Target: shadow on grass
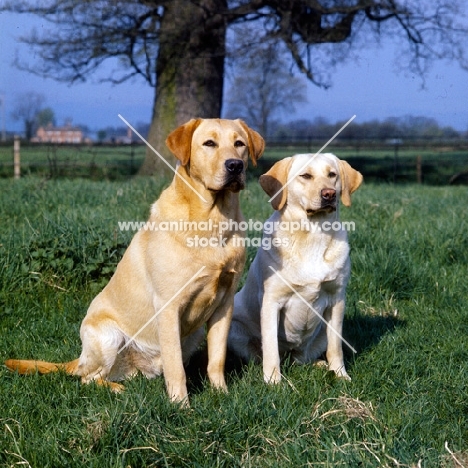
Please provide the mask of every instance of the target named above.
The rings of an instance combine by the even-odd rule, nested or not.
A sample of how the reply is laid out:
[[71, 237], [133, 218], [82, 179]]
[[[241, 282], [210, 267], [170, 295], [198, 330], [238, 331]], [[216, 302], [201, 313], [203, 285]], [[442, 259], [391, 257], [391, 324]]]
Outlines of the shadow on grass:
[[[208, 355], [206, 345], [204, 345], [201, 349], [197, 350], [191, 357], [185, 368], [187, 381], [188, 392], [194, 394], [201, 392], [209, 380], [207, 375]], [[240, 379], [247, 368], [247, 363], [237, 356], [228, 350], [225, 366], [225, 374], [228, 387], [232, 379]]]
[[185, 369], [187, 381], [187, 387], [189, 395], [192, 394], [196, 394], [201, 392], [208, 378], [207, 375], [207, 370], [208, 358], [206, 344], [204, 346], [193, 354], [188, 362], [185, 366]]
[[381, 339], [386, 334], [393, 331], [398, 327], [406, 326], [406, 321], [397, 316], [387, 315], [370, 315], [355, 314], [357, 315], [345, 317], [344, 334], [344, 338], [354, 345], [359, 354], [375, 346]]
[[345, 362], [349, 363], [359, 358], [361, 354], [377, 346], [383, 337], [389, 333], [391, 333], [398, 327], [406, 326], [406, 322], [402, 319], [396, 316], [388, 315], [363, 315], [358, 313], [353, 316], [346, 316], [344, 324], [344, 337], [355, 349], [358, 353], [354, 353], [348, 346], [343, 345], [343, 349], [345, 356]]
[[[346, 365], [357, 359], [359, 359], [359, 355], [377, 346], [384, 335], [391, 333], [398, 327], [405, 326], [405, 321], [395, 316], [369, 316], [356, 313], [354, 316], [347, 316], [345, 319], [345, 327], [344, 338], [356, 349], [357, 355], [344, 344], [343, 347]], [[192, 356], [186, 366], [186, 372], [188, 389], [189, 393], [194, 394], [200, 393], [204, 388], [208, 381], [207, 371], [208, 359], [206, 344]], [[225, 372], [228, 385], [232, 379], [238, 379], [242, 377], [247, 368], [247, 363], [237, 356], [228, 350], [225, 367]], [[282, 364], [283, 366], [288, 367], [293, 364], [293, 360], [286, 358]]]

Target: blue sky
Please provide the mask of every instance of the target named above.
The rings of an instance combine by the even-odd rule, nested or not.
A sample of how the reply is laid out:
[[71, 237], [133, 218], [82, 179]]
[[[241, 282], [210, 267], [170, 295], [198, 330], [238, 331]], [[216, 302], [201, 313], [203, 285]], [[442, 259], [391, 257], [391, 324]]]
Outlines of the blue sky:
[[[283, 119], [326, 117], [330, 121], [347, 120], [356, 113], [356, 122], [412, 114], [434, 118], [442, 125], [449, 125], [459, 130], [468, 130], [468, 72], [462, 69], [455, 63], [439, 62], [434, 64], [427, 75], [424, 89], [420, 78], [409, 74], [395, 71], [395, 48], [387, 38], [380, 46], [372, 45], [358, 54], [358, 58], [338, 67], [332, 77], [332, 87], [326, 91], [306, 82], [308, 102], [298, 106], [294, 114], [284, 115]], [[17, 37], [30, 31], [34, 25], [39, 29], [43, 26], [37, 19], [8, 13], [0, 13], [0, 93], [5, 99], [6, 129], [17, 131], [22, 129], [21, 123], [12, 120], [11, 114], [16, 96], [29, 91], [41, 92], [46, 98], [45, 105], [52, 108], [56, 115], [58, 124], [63, 124], [66, 119], [71, 118], [74, 124], [86, 124], [93, 130], [111, 126], [121, 126], [122, 122], [117, 115], [121, 114], [133, 124], [150, 122], [153, 91], [143, 80], [138, 79], [116, 86], [99, 83], [94, 79], [87, 83], [70, 86], [50, 79], [44, 79], [15, 68], [12, 63], [17, 53], [23, 60], [34, 59], [24, 45], [17, 42]], [[105, 77], [105, 68], [101, 73]]]

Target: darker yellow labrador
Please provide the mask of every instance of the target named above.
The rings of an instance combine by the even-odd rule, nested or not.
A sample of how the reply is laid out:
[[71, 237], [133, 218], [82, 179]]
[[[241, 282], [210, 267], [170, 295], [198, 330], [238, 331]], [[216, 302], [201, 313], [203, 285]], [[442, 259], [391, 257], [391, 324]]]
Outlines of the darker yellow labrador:
[[[92, 302], [81, 326], [82, 352], [80, 358], [63, 365], [39, 361], [7, 360], [6, 366], [21, 373], [41, 372], [46, 373], [62, 369], [71, 374], [80, 376], [84, 383], [95, 381], [118, 391], [123, 387], [115, 382], [140, 372], [149, 377], [164, 374], [168, 394], [173, 401], [187, 403], [186, 377], [183, 364], [204, 338], [204, 326], [207, 325], [208, 361], [208, 377], [215, 388], [226, 389], [224, 369], [228, 331], [230, 327], [234, 296], [245, 261], [245, 248], [241, 242], [235, 242], [242, 234], [235, 231], [218, 232], [217, 225], [237, 225], [228, 221], [242, 222], [238, 192], [245, 186], [245, 173], [249, 155], [254, 164], [264, 150], [264, 139], [240, 120], [194, 119], [172, 132], [166, 140], [166, 144], [179, 161], [175, 177], [170, 185], [152, 206], [149, 222], [153, 229], [139, 231], [134, 237], [107, 286]], [[209, 237], [211, 241], [202, 248], [193, 248], [188, 241], [196, 236]], [[167, 229], [171, 222], [180, 229]], [[213, 229], [207, 233], [206, 228], [208, 221]], [[223, 242], [210, 242], [221, 238]]]

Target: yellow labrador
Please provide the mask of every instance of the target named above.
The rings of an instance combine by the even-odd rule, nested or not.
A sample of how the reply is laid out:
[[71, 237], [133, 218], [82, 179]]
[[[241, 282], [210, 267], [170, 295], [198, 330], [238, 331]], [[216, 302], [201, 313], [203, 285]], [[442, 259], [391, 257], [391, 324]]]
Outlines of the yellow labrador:
[[[238, 238], [242, 234], [235, 231], [218, 232], [216, 226], [229, 220], [242, 221], [238, 193], [245, 185], [245, 172], [249, 155], [255, 164], [264, 150], [264, 141], [258, 133], [252, 130], [241, 120], [193, 119], [170, 134], [165, 143], [178, 160], [177, 175], [152, 206], [149, 222], [152, 229], [138, 231], [132, 240], [109, 283], [92, 302], [81, 326], [82, 353], [79, 358], [69, 363], [57, 364], [38, 361], [8, 360], [6, 366], [21, 373], [63, 371], [81, 377], [83, 383], [94, 381], [118, 391], [124, 387], [115, 383], [140, 371], [149, 378], [164, 373], [167, 391], [172, 401], [187, 403], [186, 377], [183, 364], [204, 338], [204, 325], [207, 324], [208, 364], [207, 372], [211, 383], [215, 388], [226, 389], [224, 367], [228, 332], [231, 320], [234, 296], [245, 260], [245, 250]], [[197, 236], [211, 239], [203, 247], [193, 248], [193, 239]], [[210, 221], [213, 231], [205, 230]], [[171, 221], [174, 229], [168, 229]]]
[[244, 359], [263, 360], [264, 381], [275, 384], [281, 380], [280, 359], [289, 353], [297, 363], [316, 361], [325, 351], [329, 367], [339, 376], [349, 379], [344, 365], [341, 336], [345, 304], [345, 291], [350, 272], [349, 248], [346, 230], [339, 229], [338, 217], [339, 197], [347, 207], [351, 204], [350, 194], [360, 186], [364, 177], [347, 163], [330, 154], [301, 154], [278, 161], [267, 173], [260, 177], [261, 186], [272, 199], [272, 206], [276, 210], [265, 224], [262, 244], [251, 266], [244, 286], [235, 297], [233, 318], [227, 346]]

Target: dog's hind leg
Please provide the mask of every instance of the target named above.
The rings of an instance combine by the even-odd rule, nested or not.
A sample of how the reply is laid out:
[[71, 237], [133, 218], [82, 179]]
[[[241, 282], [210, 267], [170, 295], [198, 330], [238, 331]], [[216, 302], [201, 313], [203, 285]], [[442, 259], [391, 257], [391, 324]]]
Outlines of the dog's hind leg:
[[88, 383], [95, 381], [97, 384], [107, 386], [114, 391], [121, 391], [123, 386], [110, 380], [121, 380], [129, 373], [129, 369], [125, 369], [125, 355], [119, 356], [119, 353], [127, 353], [123, 348], [125, 342], [122, 333], [113, 321], [107, 320], [96, 325], [91, 323], [85, 319], [81, 328], [82, 352], [80, 356], [76, 374], [80, 376], [83, 383]]

